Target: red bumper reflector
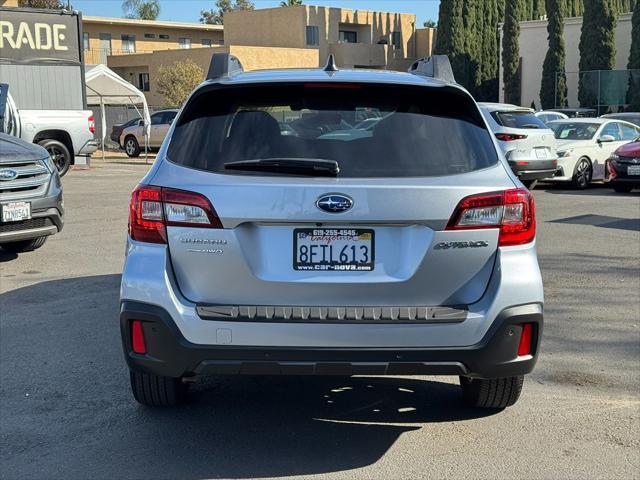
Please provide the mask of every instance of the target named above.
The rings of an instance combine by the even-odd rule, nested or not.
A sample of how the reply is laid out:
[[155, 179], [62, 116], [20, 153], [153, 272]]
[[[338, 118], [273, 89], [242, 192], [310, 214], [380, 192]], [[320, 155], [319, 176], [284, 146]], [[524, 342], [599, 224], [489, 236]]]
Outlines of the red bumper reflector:
[[523, 356], [531, 354], [532, 345], [533, 329], [533, 324], [529, 323], [522, 325], [522, 329], [518, 349], [518, 356]]
[[146, 354], [146, 346], [142, 326], [142, 322], [139, 320], [134, 320], [131, 325], [132, 325], [132, 333], [131, 331], [132, 339], [132, 348], [134, 353], [141, 354]]

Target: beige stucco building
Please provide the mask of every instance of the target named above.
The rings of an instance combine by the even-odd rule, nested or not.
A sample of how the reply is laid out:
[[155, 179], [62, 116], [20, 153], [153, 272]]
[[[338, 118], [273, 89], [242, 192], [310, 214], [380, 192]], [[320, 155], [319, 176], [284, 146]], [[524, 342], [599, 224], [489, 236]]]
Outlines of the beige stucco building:
[[[548, 47], [547, 34], [547, 20], [521, 22], [519, 42], [521, 59], [521, 101], [523, 106], [530, 106], [533, 101], [538, 109], [540, 107], [540, 98], [539, 94], [542, 77], [542, 67]], [[570, 107], [578, 107], [578, 76], [580, 55], [579, 46], [582, 24], [582, 17], [564, 19], [564, 35], [566, 59], [565, 68], [567, 74], [568, 102]], [[614, 70], [623, 70], [627, 68], [631, 44], [631, 13], [619, 15], [615, 34], [616, 54]], [[500, 101], [504, 101], [504, 92], [503, 75], [500, 74]], [[502, 62], [499, 70], [502, 72]]]

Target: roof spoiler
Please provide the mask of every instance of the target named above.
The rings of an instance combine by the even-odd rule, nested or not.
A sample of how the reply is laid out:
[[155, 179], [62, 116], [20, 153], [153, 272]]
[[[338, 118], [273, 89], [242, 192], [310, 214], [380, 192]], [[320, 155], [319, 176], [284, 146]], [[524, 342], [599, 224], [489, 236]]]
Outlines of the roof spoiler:
[[433, 56], [422, 58], [413, 63], [409, 69], [409, 72], [413, 74], [420, 75], [432, 78], [451, 83], [456, 83], [450, 61], [447, 55], [433, 55]]
[[206, 80], [211, 80], [243, 72], [243, 67], [238, 58], [228, 53], [213, 53]]

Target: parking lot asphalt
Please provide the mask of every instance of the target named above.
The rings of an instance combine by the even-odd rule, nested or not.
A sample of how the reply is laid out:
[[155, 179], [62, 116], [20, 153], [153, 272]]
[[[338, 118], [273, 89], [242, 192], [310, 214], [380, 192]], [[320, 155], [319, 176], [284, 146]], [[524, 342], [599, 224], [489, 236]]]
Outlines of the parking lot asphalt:
[[1, 479], [254, 478], [289, 476], [351, 478], [640, 478], [640, 193], [621, 195], [599, 186], [583, 193], [544, 185], [534, 190], [538, 216], [538, 247], [546, 294], [545, 326], [541, 357], [534, 373], [527, 377], [520, 403], [499, 413], [463, 408], [456, 377], [262, 378], [212, 378], [192, 390], [191, 403], [175, 409], [151, 410], [137, 405], [130, 394], [118, 323], [118, 287], [123, 260], [129, 193], [147, 169], [144, 165], [102, 164], [90, 170], [70, 172], [65, 178], [66, 228], [38, 251], [14, 256], [0, 251], [0, 473]]

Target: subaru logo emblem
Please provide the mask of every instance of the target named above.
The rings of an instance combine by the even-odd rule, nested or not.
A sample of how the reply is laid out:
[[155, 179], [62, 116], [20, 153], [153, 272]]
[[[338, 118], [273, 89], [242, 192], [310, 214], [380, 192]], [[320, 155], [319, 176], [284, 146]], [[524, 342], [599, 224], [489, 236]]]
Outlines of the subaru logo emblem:
[[347, 211], [352, 208], [353, 204], [353, 200], [349, 197], [345, 195], [339, 194], [327, 194], [318, 198], [316, 205], [319, 209], [329, 213], [342, 213]]
[[14, 179], [18, 176], [18, 172], [14, 170], [10, 169], [3, 169], [1, 170], [0, 171], [0, 181], [9, 181]]

